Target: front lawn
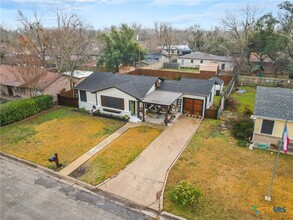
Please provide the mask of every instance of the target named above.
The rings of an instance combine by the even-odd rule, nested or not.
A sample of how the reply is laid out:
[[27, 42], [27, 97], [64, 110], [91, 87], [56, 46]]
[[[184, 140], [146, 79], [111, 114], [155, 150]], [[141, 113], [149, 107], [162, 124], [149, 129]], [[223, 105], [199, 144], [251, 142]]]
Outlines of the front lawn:
[[[181, 156], [172, 169], [169, 175], [164, 196], [164, 210], [191, 219], [252, 219], [256, 218], [271, 219], [290, 219], [293, 215], [293, 192], [291, 189], [293, 182], [293, 174], [292, 170], [293, 162], [293, 157], [288, 155], [281, 154], [272, 192], [273, 200], [270, 204], [264, 201], [264, 197], [266, 194], [269, 186], [276, 155], [266, 151], [257, 149], [251, 150], [237, 146], [236, 142], [220, 125], [221, 121], [205, 119]], [[204, 194], [202, 202], [198, 205], [192, 207], [180, 208], [174, 205], [170, 200], [169, 193], [174, 186], [180, 183], [181, 180], [186, 180], [202, 190]], [[273, 207], [286, 207], [286, 213], [274, 213]], [[254, 205], [261, 212], [257, 214], [253, 209]]]
[[51, 167], [54, 165], [47, 160], [55, 153], [58, 153], [60, 162], [65, 166], [73, 161], [107, 137], [119, 128], [125, 124], [119, 121], [95, 117], [77, 112], [72, 108], [62, 107], [55, 107], [49, 110], [44, 111], [32, 117], [16, 123], [1, 128], [0, 141], [1, 139], [1, 152], [7, 153], [36, 163], [46, 167]]
[[[115, 140], [99, 153], [88, 161], [77, 170], [83, 171], [79, 179], [93, 185], [96, 185], [116, 174], [123, 169], [130, 163], [162, 132], [162, 130], [155, 128], [141, 126], [137, 127], [131, 128], [125, 132], [125, 133]], [[77, 177], [75, 173], [73, 176]]]
[[254, 110], [254, 105], [256, 93], [256, 87], [245, 86], [239, 87], [237, 88], [240, 90], [245, 90], [245, 93], [239, 93], [235, 91], [230, 95], [238, 101], [237, 110], [239, 112], [243, 113], [245, 109], [246, 108], [247, 108], [253, 112]]

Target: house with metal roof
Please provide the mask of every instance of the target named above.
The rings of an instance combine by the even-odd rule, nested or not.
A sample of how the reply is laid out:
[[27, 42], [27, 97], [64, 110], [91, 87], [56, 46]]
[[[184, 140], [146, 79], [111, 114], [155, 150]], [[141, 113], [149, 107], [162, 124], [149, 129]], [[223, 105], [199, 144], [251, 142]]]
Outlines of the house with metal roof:
[[232, 72], [234, 67], [234, 61], [232, 57], [228, 56], [218, 56], [216, 55], [199, 52], [194, 52], [181, 56], [179, 56], [177, 61], [180, 66], [182, 67], [197, 68], [199, 69], [201, 65], [205, 65], [218, 64], [219, 68], [221, 71]]
[[275, 145], [276, 146], [281, 141], [284, 127], [287, 120], [287, 127], [291, 143], [289, 146], [289, 152], [293, 152], [293, 93], [293, 89], [281, 88], [264, 87], [258, 86], [257, 88], [254, 112], [252, 117], [254, 121], [253, 143], [255, 147], [262, 146], [266, 146], [268, 149]]
[[[88, 110], [96, 112], [97, 111], [102, 114], [108, 114], [120, 117], [129, 118], [133, 121], [145, 120], [153, 115], [162, 117], [166, 124], [177, 115], [182, 113], [191, 115], [204, 117], [205, 112], [213, 103], [214, 93], [214, 82], [210, 80], [182, 79], [180, 81], [170, 80], [166, 80], [156, 77], [144, 76], [126, 75], [104, 72], [97, 72], [92, 74], [75, 87], [79, 95], [79, 107]], [[165, 114], [158, 114], [163, 112]]]

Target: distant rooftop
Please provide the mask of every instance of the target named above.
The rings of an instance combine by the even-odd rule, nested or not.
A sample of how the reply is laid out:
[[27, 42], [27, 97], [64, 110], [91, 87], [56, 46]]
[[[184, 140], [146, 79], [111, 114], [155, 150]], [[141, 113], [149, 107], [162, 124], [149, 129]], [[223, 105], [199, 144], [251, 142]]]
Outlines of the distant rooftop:
[[211, 60], [227, 62], [233, 62], [233, 58], [229, 56], [221, 56], [210, 54], [199, 52], [192, 52], [190, 53], [179, 57], [179, 59], [190, 59], [207, 60]]
[[[92, 74], [94, 72], [92, 71], [87, 71], [75, 70], [73, 73], [73, 77], [81, 79], [81, 78], [85, 78]], [[71, 74], [71, 72], [63, 72], [64, 75], [66, 75], [70, 76]]]

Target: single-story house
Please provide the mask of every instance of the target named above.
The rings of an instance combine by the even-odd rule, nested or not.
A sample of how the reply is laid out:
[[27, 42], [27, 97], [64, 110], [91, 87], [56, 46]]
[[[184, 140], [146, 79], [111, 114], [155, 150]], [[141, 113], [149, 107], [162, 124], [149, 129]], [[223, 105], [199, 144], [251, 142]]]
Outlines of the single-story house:
[[219, 73], [219, 65], [216, 63], [211, 63], [207, 64], [200, 64], [199, 70], [200, 72], [200, 74], [211, 74], [218, 75]]
[[220, 56], [199, 52], [193, 52], [179, 57], [178, 58], [177, 62], [179, 63], [181, 67], [200, 68], [201, 63], [202, 64], [207, 64], [207, 65], [215, 63], [219, 65], [219, 68], [221, 71], [232, 72], [234, 67], [234, 61], [232, 57], [228, 56]]
[[161, 50], [163, 54], [169, 55], [167, 54], [175, 55], [179, 56], [191, 53], [192, 51], [188, 45], [171, 45], [169, 50], [169, 47], [165, 46], [160, 47]]
[[274, 73], [273, 61], [267, 56], [263, 56], [262, 59], [262, 61], [258, 53], [251, 53], [250, 55], [249, 62], [252, 66], [251, 72], [252, 71], [259, 68], [265, 73]]
[[164, 109], [166, 119], [171, 116], [171, 111], [173, 114], [182, 113], [204, 117], [205, 111], [212, 105], [214, 96], [214, 85], [213, 81], [207, 80], [183, 79], [179, 81], [165, 80], [157, 77], [145, 76], [125, 75], [103, 72], [97, 72], [92, 74], [75, 87], [79, 95], [79, 107], [88, 110], [97, 111], [103, 114], [110, 114], [123, 117], [130, 117], [145, 120], [147, 114]]
[[254, 146], [266, 146], [269, 148], [273, 145], [277, 145], [282, 138], [282, 136], [284, 129], [286, 119], [289, 136], [291, 142], [289, 146], [289, 151], [293, 152], [293, 89], [279, 88], [265, 87], [257, 86], [256, 97], [254, 111], [252, 117], [254, 121], [254, 130], [252, 139]]
[[217, 77], [213, 77], [208, 80], [210, 80], [214, 82], [215, 86], [214, 88], [215, 90], [216, 95], [218, 96], [223, 92], [224, 84], [224, 80], [221, 79]]
[[70, 89], [70, 83], [67, 77], [65, 77], [58, 73], [46, 71], [43, 72], [41, 77], [40, 77], [33, 83], [35, 88], [30, 88], [20, 75], [19, 73], [20, 69], [16, 67], [10, 65], [6, 65], [2, 64], [0, 67], [0, 84], [1, 94], [5, 96], [25, 98], [31, 97], [31, 92], [36, 95], [47, 94], [54, 96], [54, 101], [58, 100], [56, 95], [63, 91]]

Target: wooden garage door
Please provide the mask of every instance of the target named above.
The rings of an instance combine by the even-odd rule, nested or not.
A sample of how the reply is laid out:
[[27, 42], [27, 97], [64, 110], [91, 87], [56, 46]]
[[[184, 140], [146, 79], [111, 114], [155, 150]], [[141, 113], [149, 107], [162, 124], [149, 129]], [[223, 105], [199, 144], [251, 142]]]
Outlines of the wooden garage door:
[[184, 109], [184, 113], [195, 115], [197, 115], [202, 116], [203, 106], [203, 100], [194, 99], [188, 98], [184, 98], [184, 103], [183, 107]]

